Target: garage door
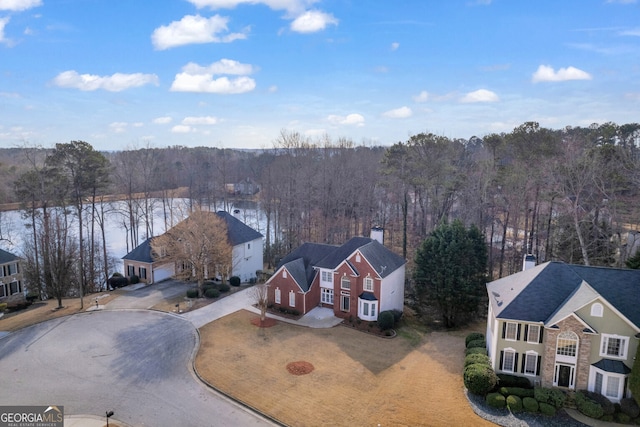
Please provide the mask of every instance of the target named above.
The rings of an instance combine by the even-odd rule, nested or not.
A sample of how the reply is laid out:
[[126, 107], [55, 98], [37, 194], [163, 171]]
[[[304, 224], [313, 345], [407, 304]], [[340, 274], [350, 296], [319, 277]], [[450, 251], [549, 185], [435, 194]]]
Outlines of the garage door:
[[166, 265], [159, 266], [154, 268], [154, 282], [159, 282], [171, 278], [174, 274], [174, 268], [173, 264], [164, 264]]

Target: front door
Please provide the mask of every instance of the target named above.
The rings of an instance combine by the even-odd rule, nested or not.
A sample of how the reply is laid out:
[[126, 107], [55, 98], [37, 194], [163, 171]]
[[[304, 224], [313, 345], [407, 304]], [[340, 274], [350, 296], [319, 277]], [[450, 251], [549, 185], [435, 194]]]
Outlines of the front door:
[[558, 364], [556, 366], [556, 385], [559, 387], [573, 388], [574, 367], [570, 365]]

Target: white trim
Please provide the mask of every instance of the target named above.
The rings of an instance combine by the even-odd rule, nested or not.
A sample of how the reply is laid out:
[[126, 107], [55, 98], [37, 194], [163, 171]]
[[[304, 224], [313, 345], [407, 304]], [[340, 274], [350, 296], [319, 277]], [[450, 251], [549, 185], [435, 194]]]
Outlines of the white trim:
[[[525, 337], [526, 342], [529, 343], [535, 344], [539, 344], [540, 338], [540, 332], [542, 328], [542, 325], [536, 324], [527, 324], [527, 337]], [[531, 329], [532, 327], [536, 327], [538, 328], [538, 332], [535, 337], [535, 340], [529, 340], [529, 335], [531, 335]]]
[[[589, 391], [597, 392], [603, 395], [613, 402], [618, 404], [624, 395], [624, 386], [627, 375], [607, 372], [600, 369], [594, 366], [590, 366], [588, 388]], [[602, 390], [596, 390], [596, 377], [598, 374], [602, 376]], [[616, 395], [608, 394], [608, 387], [615, 387], [614, 379], [618, 381]]]
[[[517, 372], [516, 360], [515, 359], [517, 353], [515, 349], [510, 347], [502, 350], [502, 359], [500, 364], [502, 367], [501, 372], [506, 372], [513, 373]], [[512, 369], [509, 369], [511, 370], [505, 368], [505, 362], [507, 358], [507, 355], [510, 355], [511, 359]]]
[[334, 303], [334, 293], [333, 289], [327, 288], [321, 288], [321, 303], [326, 304], [333, 305]]
[[274, 291], [274, 300], [276, 304], [281, 304], [281, 291], [279, 287], [276, 287]]
[[603, 317], [604, 307], [600, 302], [596, 302], [591, 305], [590, 315], [593, 317]]
[[[524, 360], [524, 372], [523, 372], [525, 376], [537, 376], [538, 374], [537, 370], [538, 364], [538, 358], [539, 354], [536, 351], [530, 350], [523, 354]], [[533, 371], [532, 373], [528, 372], [527, 371], [528, 366], [529, 356], [532, 356], [534, 361], [533, 362]]]
[[295, 293], [292, 289], [289, 293], [289, 306], [291, 307], [295, 307], [296, 303], [295, 298]]
[[[622, 336], [615, 334], [605, 334], [601, 334], [601, 338], [599, 350], [599, 355], [603, 357], [625, 360], [627, 359], [630, 337], [626, 336]], [[608, 348], [608, 344], [610, 339], [616, 339], [622, 341], [620, 348], [621, 354], [614, 355], [607, 352]]]
[[[368, 292], [374, 292], [375, 288], [375, 286], [374, 279], [368, 275], [368, 276], [364, 278], [363, 283], [363, 291]], [[369, 282], [370, 286], [367, 285]]]
[[[505, 322], [506, 326], [505, 327], [505, 333], [504, 340], [507, 341], [517, 341], [518, 323], [516, 322], [507, 322], [509, 321]], [[513, 334], [513, 338], [509, 338], [509, 328], [510, 324], [514, 326]]]
[[560, 368], [561, 366], [570, 368], [570, 372], [569, 385], [566, 387], [570, 389], [575, 389], [575, 365], [568, 363], [556, 362], [554, 365], [554, 369], [553, 386], [559, 387], [558, 384], [558, 379]]

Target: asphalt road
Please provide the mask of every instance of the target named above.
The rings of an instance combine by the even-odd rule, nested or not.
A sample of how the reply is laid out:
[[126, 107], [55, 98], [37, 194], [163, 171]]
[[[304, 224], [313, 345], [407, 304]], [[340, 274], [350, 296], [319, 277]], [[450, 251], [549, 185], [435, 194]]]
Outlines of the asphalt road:
[[[0, 405], [63, 405], [66, 414], [88, 414], [100, 416], [110, 409], [115, 412], [114, 418], [134, 426], [183, 426], [187, 427], [220, 426], [260, 426], [272, 424], [211, 390], [200, 382], [193, 372], [191, 363], [197, 340], [197, 331], [189, 321], [174, 315], [152, 311], [105, 310], [85, 313], [53, 320], [26, 328], [0, 339], [0, 369], [2, 381], [0, 388]], [[224, 361], [220, 361], [220, 369], [224, 369]]]

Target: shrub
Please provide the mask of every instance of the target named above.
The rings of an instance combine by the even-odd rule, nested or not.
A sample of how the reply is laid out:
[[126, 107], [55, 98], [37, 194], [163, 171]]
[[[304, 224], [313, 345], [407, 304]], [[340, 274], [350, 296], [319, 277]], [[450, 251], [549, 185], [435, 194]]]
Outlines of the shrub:
[[523, 406], [521, 398], [517, 396], [513, 395], [509, 395], [506, 399], [506, 403], [508, 408], [513, 412], [518, 412], [522, 411]]
[[562, 390], [556, 389], [547, 388], [539, 387], [534, 388], [534, 396], [536, 400], [540, 403], [546, 403], [552, 405], [558, 409], [562, 407], [566, 399], [566, 396]]
[[229, 280], [230, 285], [235, 287], [240, 286], [241, 282], [241, 279], [237, 276], [231, 276]]
[[466, 355], [464, 362], [464, 367], [476, 363], [480, 364], [484, 364], [488, 366], [490, 366], [490, 360], [487, 355], [481, 354], [471, 354], [467, 356]]
[[123, 275], [119, 272], [114, 272], [112, 275], [112, 277], [123, 277]]
[[585, 390], [581, 390], [585, 397], [586, 397], [601, 405], [604, 415], [612, 415], [616, 412], [616, 408], [614, 404], [610, 400], [604, 396], [598, 393]]
[[397, 324], [401, 319], [403, 315], [403, 311], [396, 309], [391, 310], [391, 311], [394, 317], [394, 323], [396, 323]]
[[494, 388], [497, 382], [497, 378], [495, 373], [491, 367], [483, 364], [472, 364], [465, 367], [463, 377], [465, 385], [470, 392], [474, 394], [483, 396], [485, 395]]
[[377, 322], [380, 329], [384, 331], [385, 330], [392, 329], [394, 325], [394, 318], [393, 313], [390, 312], [392, 311], [382, 311], [378, 316]]
[[197, 298], [198, 296], [198, 289], [188, 289], [186, 293], [187, 298]]
[[490, 393], [486, 396], [485, 400], [488, 406], [496, 408], [504, 408], [506, 405], [506, 400], [504, 396], [502, 394], [498, 393]]
[[230, 290], [230, 286], [227, 284], [222, 283], [217, 286], [217, 289], [222, 293], [228, 292]]
[[478, 339], [476, 340], [472, 340], [467, 344], [467, 348], [486, 348], [486, 341], [483, 339]]
[[32, 303], [37, 299], [39, 298], [39, 295], [36, 293], [28, 293], [26, 297], [26, 300], [31, 303]]
[[487, 355], [486, 348], [474, 347], [472, 347], [465, 350], [465, 356], [467, 356], [471, 354], [480, 354]]
[[109, 277], [108, 283], [111, 288], [118, 288], [123, 287], [129, 285], [129, 279], [120, 275], [116, 276], [115, 272], [110, 279]]
[[215, 298], [219, 297], [220, 293], [219, 290], [218, 290], [214, 288], [209, 288], [211, 289], [207, 289], [204, 293], [204, 296], [207, 298]]
[[485, 338], [484, 334], [483, 334], [479, 332], [471, 332], [466, 336], [465, 341], [465, 347], [469, 348], [469, 342], [480, 339], [484, 340]]
[[538, 412], [539, 406], [538, 402], [532, 397], [524, 397], [522, 400], [523, 407], [526, 412], [530, 412], [533, 413]]
[[4, 313], [2, 312], [6, 311], [7, 307], [7, 303], [0, 303], [0, 313]]
[[528, 397], [534, 398], [534, 389], [529, 389], [517, 387], [500, 387], [499, 392], [505, 396], [513, 395], [517, 396], [521, 398]]
[[628, 415], [632, 418], [636, 418], [640, 416], [640, 407], [634, 398], [623, 398], [620, 402], [621, 412]]
[[541, 413], [547, 416], [551, 416], [551, 417], [555, 416], [556, 410], [556, 409], [553, 405], [543, 402], [538, 402], [540, 414]]
[[631, 418], [630, 416], [624, 413], [617, 413], [615, 417], [616, 421], [619, 423], [626, 424], [630, 422]]
[[209, 289], [213, 289], [217, 287], [217, 285], [214, 281], [210, 280], [207, 280], [203, 282], [203, 289], [205, 290]]
[[577, 391], [575, 395], [575, 401], [578, 411], [585, 415], [589, 417], [598, 419], [602, 417], [604, 414], [603, 408], [600, 404], [589, 398], [581, 391]]
[[498, 374], [499, 384], [502, 387], [509, 387], [532, 388], [530, 381], [525, 377], [518, 376], [509, 374]]

